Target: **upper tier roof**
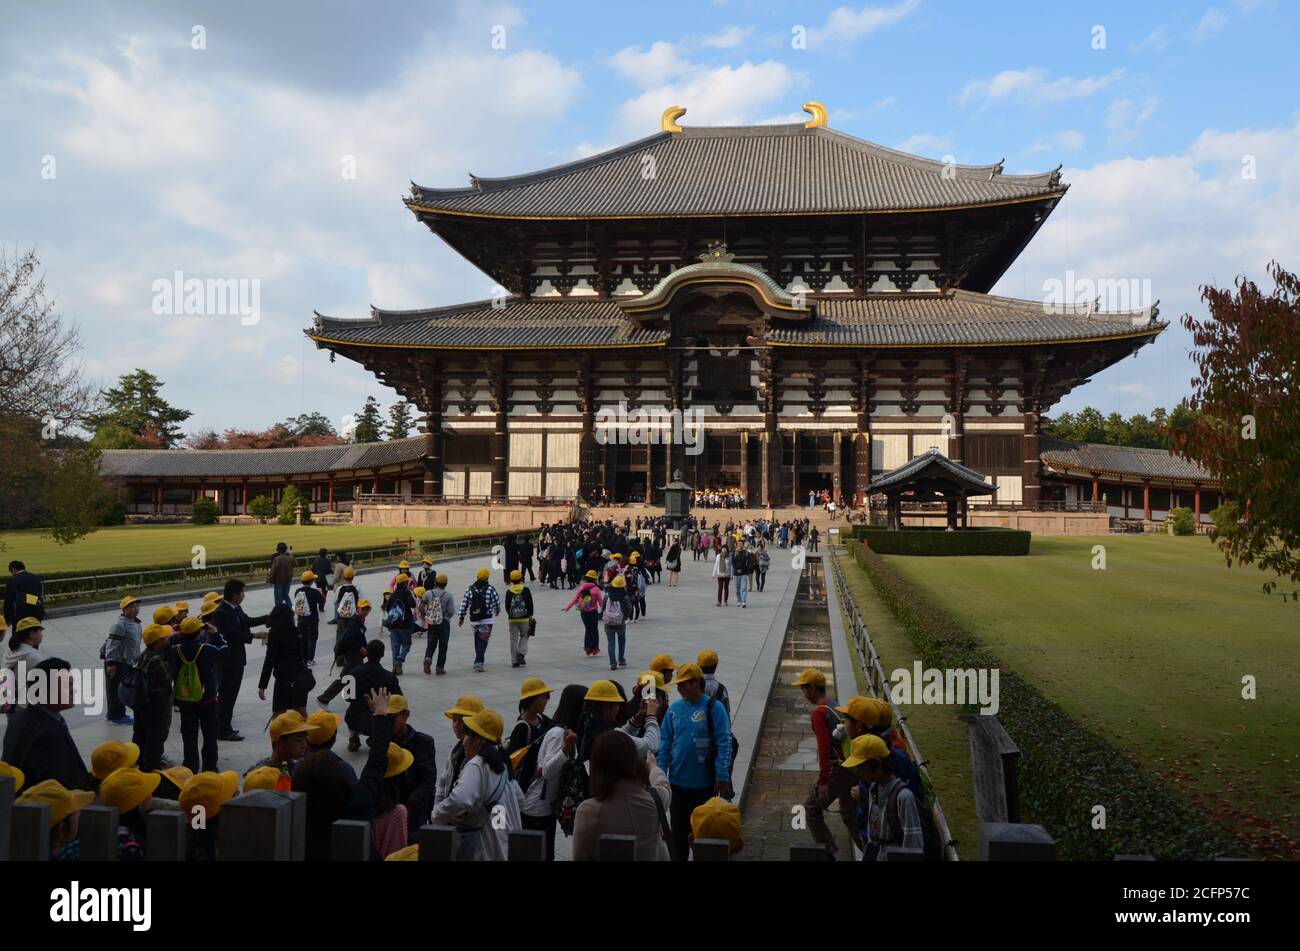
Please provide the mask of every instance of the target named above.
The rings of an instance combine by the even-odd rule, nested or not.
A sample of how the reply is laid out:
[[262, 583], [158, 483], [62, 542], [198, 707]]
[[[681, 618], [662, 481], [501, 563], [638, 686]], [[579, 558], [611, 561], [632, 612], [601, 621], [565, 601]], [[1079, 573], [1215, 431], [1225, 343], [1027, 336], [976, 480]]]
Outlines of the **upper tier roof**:
[[[415, 212], [514, 218], [596, 218], [819, 214], [935, 210], [1060, 197], [1065, 191], [1057, 170], [1033, 175], [1003, 175], [1002, 165], [954, 166], [880, 146], [828, 128], [791, 125], [686, 128], [677, 133], [663, 132], [588, 158], [525, 175], [500, 178], [472, 177], [469, 188], [437, 189], [413, 185], [407, 204]], [[653, 176], [648, 178], [646, 156], [653, 156]]]

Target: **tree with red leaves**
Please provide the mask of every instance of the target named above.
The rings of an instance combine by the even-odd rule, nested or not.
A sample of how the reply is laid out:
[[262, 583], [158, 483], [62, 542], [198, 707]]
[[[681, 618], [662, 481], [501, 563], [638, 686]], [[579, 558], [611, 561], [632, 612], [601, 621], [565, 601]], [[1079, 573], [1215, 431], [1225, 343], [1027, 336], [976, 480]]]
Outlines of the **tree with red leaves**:
[[[1199, 462], [1221, 480], [1225, 492], [1239, 503], [1242, 519], [1222, 521], [1211, 534], [1230, 564], [1254, 564], [1277, 575], [1263, 584], [1265, 593], [1275, 592], [1280, 581], [1300, 585], [1300, 288], [1300, 278], [1271, 261], [1268, 270], [1276, 287], [1268, 294], [1242, 276], [1232, 288], [1202, 287], [1202, 297], [1210, 312], [1204, 320], [1185, 314], [1181, 322], [1192, 334], [1196, 349], [1191, 353], [1200, 375], [1192, 378], [1191, 417], [1172, 433], [1175, 450]], [[1300, 588], [1282, 596], [1300, 600]]]

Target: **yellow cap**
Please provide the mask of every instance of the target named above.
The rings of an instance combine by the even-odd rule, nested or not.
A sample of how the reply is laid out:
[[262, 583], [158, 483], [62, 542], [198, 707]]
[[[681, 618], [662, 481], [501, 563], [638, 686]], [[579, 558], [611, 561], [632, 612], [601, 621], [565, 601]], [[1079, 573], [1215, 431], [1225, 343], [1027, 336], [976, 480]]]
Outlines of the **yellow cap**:
[[594, 581], [598, 580], [599, 575], [596, 570], [592, 569], [587, 571], [584, 576], [585, 579]]
[[825, 687], [826, 683], [826, 678], [824, 672], [811, 668], [804, 668], [792, 683], [796, 686], [812, 685], [814, 686]]
[[201, 772], [193, 776], [180, 791], [179, 800], [187, 819], [193, 819], [194, 807], [203, 807], [205, 819], [211, 819], [218, 815], [223, 804], [231, 799], [237, 791], [239, 782], [239, 774], [234, 771], [218, 772]]
[[301, 582], [305, 584], [315, 580], [317, 577], [313, 571], [309, 570], [304, 570], [300, 576]]
[[80, 790], [68, 790], [55, 780], [48, 779], [34, 785], [21, 794], [16, 800], [17, 803], [34, 805], [45, 804], [50, 807], [50, 824], [52, 829], [73, 813], [93, 804], [95, 797], [94, 793]]
[[219, 601], [223, 600], [223, 596], [221, 593], [214, 591], [210, 591], [204, 595], [203, 600], [204, 603]]
[[488, 579], [490, 575], [488, 568], [481, 568], [477, 570], [476, 575], [477, 580], [483, 581]]
[[91, 755], [91, 774], [96, 778], [102, 780], [118, 769], [134, 766], [138, 761], [141, 750], [137, 744], [119, 741], [107, 741], [94, 748]]
[[651, 670], [660, 671], [671, 670], [675, 670], [677, 665], [670, 654], [660, 654], [653, 657], [649, 665]]
[[398, 567], [400, 569], [405, 570], [410, 568], [410, 564], [407, 560], [403, 560], [399, 562]]
[[875, 712], [875, 721], [870, 725], [876, 728], [888, 727], [892, 726], [893, 713], [892, 708], [888, 702], [880, 699], [872, 699], [871, 702]]
[[42, 621], [34, 617], [29, 616], [18, 620], [15, 625], [15, 635], [33, 629], [43, 629], [43, 625]]
[[611, 587], [616, 588], [626, 588], [626, 581], [622, 575], [616, 575], [611, 582]]
[[676, 675], [672, 681], [673, 684], [679, 684], [694, 679], [703, 679], [704, 675], [698, 664], [691, 663], [687, 663], [676, 669]]
[[449, 719], [457, 715], [464, 717], [469, 717], [484, 709], [484, 705], [479, 697], [471, 695], [463, 695], [457, 699], [454, 706], [443, 713]]
[[500, 743], [503, 734], [504, 726], [502, 717], [495, 711], [490, 709], [484, 709], [465, 719], [464, 726], [478, 735], [495, 743]]
[[317, 746], [326, 744], [335, 736], [344, 716], [323, 709], [319, 709], [311, 714], [306, 721], [309, 727], [308, 736], [309, 745]]
[[713, 666], [716, 667], [719, 663], [719, 655], [711, 649], [707, 649], [700, 652], [697, 657], [697, 663], [701, 668]]
[[510, 577], [511, 581], [518, 582], [522, 580], [522, 573], [517, 569], [515, 569], [510, 572]]
[[[200, 608], [200, 616], [205, 618], [216, 612], [220, 606], [221, 599], [209, 601], [205, 601]], [[187, 621], [193, 618], [187, 618], [182, 622], [182, 626]]]
[[421, 563], [424, 565], [432, 566], [433, 562], [431, 556], [426, 555], [421, 558]]
[[639, 684], [646, 685], [652, 679], [657, 690], [666, 690], [667, 684], [662, 672], [657, 670], [644, 672], [638, 676], [637, 680]]
[[272, 721], [269, 728], [270, 738], [273, 743], [277, 741], [284, 736], [309, 732], [310, 727], [305, 718], [296, 710], [290, 710], [276, 716]]
[[253, 769], [246, 773], [243, 780], [243, 792], [249, 792], [257, 790], [275, 790], [281, 773], [280, 769], [270, 766], [261, 766]]
[[141, 600], [139, 597], [129, 595], [122, 598], [119, 603], [120, 610], [124, 611], [128, 606]]
[[584, 701], [612, 702], [623, 703], [623, 698], [611, 680], [598, 680], [592, 683], [584, 697]]
[[448, 577], [444, 574], [439, 573], [436, 578], [436, 584], [441, 587], [445, 587], [448, 582]]
[[142, 641], [146, 647], [150, 647], [159, 641], [172, 636], [175, 632], [169, 625], [161, 623], [156, 623], [145, 626], [142, 631]]
[[119, 769], [110, 774], [101, 784], [99, 793], [101, 801], [105, 805], [117, 808], [120, 815], [135, 809], [148, 799], [158, 787], [162, 777], [156, 772], [143, 773], [134, 767]]
[[390, 694], [386, 710], [386, 714], [391, 716], [405, 712], [409, 712], [410, 708], [406, 697], [401, 694]]
[[14, 785], [15, 792], [21, 791], [25, 781], [25, 776], [22, 770], [17, 767], [7, 763], [0, 761], [0, 776], [9, 776], [13, 777], [15, 786]]
[[426, 589], [422, 586], [418, 586], [414, 589], [414, 593], [417, 598], [423, 598], [426, 593]]
[[390, 742], [387, 752], [387, 763], [384, 778], [388, 779], [403, 773], [413, 764], [414, 756], [411, 752], [394, 742]]
[[846, 705], [835, 707], [837, 711], [844, 713], [863, 725], [869, 727], [875, 725], [876, 713], [873, 701], [869, 698], [859, 695], [851, 698]]
[[395, 583], [399, 585], [409, 583], [410, 579], [409, 575], [403, 573], [399, 573], [395, 579]]
[[372, 603], [367, 599], [364, 598], [357, 602], [356, 609], [359, 611], [372, 608]]
[[179, 791], [194, 775], [190, 769], [182, 765], [178, 765], [163, 769], [155, 770], [156, 773], [165, 778]]
[[343, 575], [344, 580], [352, 580], [355, 576], [355, 569], [350, 566], [344, 568]]
[[545, 684], [541, 678], [532, 677], [525, 680], [521, 685], [519, 700], [527, 699], [552, 692], [551, 688]]
[[633, 551], [629, 557], [629, 563], [638, 563], [640, 556], [640, 552]]
[[152, 619], [155, 624], [169, 624], [177, 615], [177, 609], [171, 605], [165, 604], [156, 608], [153, 612]]
[[184, 611], [188, 611], [190, 608], [189, 601], [176, 601], [173, 606], [178, 614]]
[[204, 626], [204, 622], [199, 618], [191, 617], [187, 617], [180, 623], [179, 632], [183, 635], [190, 635], [195, 634], [202, 630]]
[[622, 560], [622, 554], [616, 552], [611, 555], [611, 560]]
[[0, 633], [3, 633], [7, 628], [7, 623], [2, 615], [0, 615]]
[[888, 748], [881, 738], [873, 734], [864, 734], [853, 739], [851, 746], [851, 755], [841, 763], [844, 768], [853, 768], [869, 760], [882, 760], [890, 755]]
[[384, 857], [386, 861], [419, 861], [419, 845], [416, 843], [397, 850]]
[[695, 839], [719, 839], [728, 841], [733, 851], [740, 846], [742, 839], [742, 827], [740, 810], [736, 804], [715, 796], [693, 810], [690, 820], [692, 833]]

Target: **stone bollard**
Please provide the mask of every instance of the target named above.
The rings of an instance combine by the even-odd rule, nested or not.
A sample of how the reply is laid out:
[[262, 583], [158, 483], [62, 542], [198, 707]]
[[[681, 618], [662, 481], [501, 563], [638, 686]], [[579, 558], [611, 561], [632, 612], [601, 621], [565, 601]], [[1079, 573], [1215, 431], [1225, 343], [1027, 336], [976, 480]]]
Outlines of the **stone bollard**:
[[369, 861], [370, 857], [372, 836], [370, 823], [365, 821], [347, 820], [338, 820], [332, 825], [330, 857], [331, 861]]
[[291, 855], [292, 843], [293, 805], [285, 795], [267, 790], [257, 790], [234, 798], [222, 807], [218, 832], [218, 860], [223, 861], [288, 861]]
[[418, 829], [419, 861], [453, 861], [457, 859], [460, 846], [460, 836], [454, 828], [426, 825]]
[[10, 857], [12, 861], [50, 861], [50, 810], [47, 804], [41, 804], [15, 804], [12, 808]]
[[980, 824], [978, 855], [979, 861], [1052, 861], [1057, 859], [1055, 841], [1041, 825], [1031, 824], [986, 822]]
[[544, 832], [536, 830], [523, 830], [508, 833], [508, 860], [512, 862], [518, 861], [527, 862], [539, 862], [544, 861], [546, 837]]
[[146, 861], [185, 861], [187, 855], [186, 834], [187, 826], [184, 815], [181, 811], [167, 810], [151, 811], [146, 816]]
[[118, 812], [117, 808], [92, 805], [82, 809], [79, 814], [78, 838], [79, 842], [78, 861], [116, 861], [118, 857], [118, 831], [119, 827]]
[[6, 862], [10, 860], [12, 814], [16, 796], [16, 785], [13, 776], [0, 776], [0, 862]]
[[604, 862], [609, 861], [630, 862], [635, 860], [636, 836], [607, 834], [600, 837], [598, 847], [598, 860]]
[[731, 852], [730, 842], [722, 839], [696, 839], [692, 846], [694, 862], [710, 861], [729, 861]]

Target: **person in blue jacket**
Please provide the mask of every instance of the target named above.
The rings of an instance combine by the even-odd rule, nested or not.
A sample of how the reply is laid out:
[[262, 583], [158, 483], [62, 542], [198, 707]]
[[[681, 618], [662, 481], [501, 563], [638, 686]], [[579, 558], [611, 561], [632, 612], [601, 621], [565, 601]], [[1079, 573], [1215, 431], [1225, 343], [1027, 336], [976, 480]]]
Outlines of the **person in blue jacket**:
[[716, 795], [731, 795], [730, 773], [732, 762], [731, 726], [725, 707], [706, 694], [704, 675], [698, 664], [683, 664], [672, 681], [677, 686], [680, 699], [672, 704], [662, 720], [658, 764], [668, 776], [671, 788], [670, 823], [674, 840], [674, 856], [677, 861], [686, 861], [690, 854], [688, 838], [690, 833], [692, 811]]

